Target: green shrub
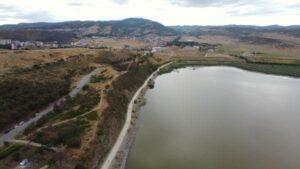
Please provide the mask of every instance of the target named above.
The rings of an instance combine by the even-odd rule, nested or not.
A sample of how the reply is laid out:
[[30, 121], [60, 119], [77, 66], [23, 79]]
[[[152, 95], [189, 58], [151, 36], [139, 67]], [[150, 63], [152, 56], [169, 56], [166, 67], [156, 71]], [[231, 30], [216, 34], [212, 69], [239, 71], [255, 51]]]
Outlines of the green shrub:
[[6, 148], [0, 152], [0, 159], [6, 158], [8, 156], [13, 153], [18, 151], [22, 146], [23, 145], [15, 144], [13, 145], [12, 145]]
[[74, 169], [87, 169], [81, 164], [77, 164]]
[[107, 80], [107, 78], [103, 76], [99, 75], [100, 76], [94, 75], [91, 77], [91, 83], [97, 83], [102, 82]]
[[[142, 85], [147, 77], [153, 72], [157, 69], [157, 66], [145, 61], [145, 63], [139, 66], [138, 71], [130, 71], [120, 76], [113, 82], [112, 86], [113, 90], [109, 91], [107, 96], [107, 100], [109, 107], [104, 110], [101, 115], [101, 119], [103, 119], [102, 123], [97, 127], [102, 129], [97, 132], [98, 137], [97, 141], [99, 142], [98, 147], [101, 153], [99, 156], [100, 160], [103, 160], [107, 154], [117, 138], [116, 132], [117, 134], [121, 129], [125, 121], [125, 117], [128, 104], [135, 91]], [[111, 132], [113, 128], [114, 132]]]
[[86, 118], [91, 121], [97, 120], [98, 118], [98, 113], [95, 111], [94, 111], [90, 112], [90, 113], [86, 115]]
[[65, 145], [72, 147], [77, 147], [75, 146], [81, 143], [77, 140], [83, 134], [86, 128], [90, 127], [89, 122], [85, 120], [75, 120], [77, 121], [73, 121], [58, 126], [52, 127], [47, 128], [35, 134], [33, 139], [35, 143], [36, 142], [49, 146], [57, 146], [62, 144]]
[[78, 137], [74, 137], [70, 139], [68, 140], [67, 140], [65, 144], [66, 144], [68, 148], [79, 148], [81, 144], [81, 139]]
[[12, 156], [14, 160], [15, 161], [19, 161], [21, 156], [19, 152], [15, 152], [15, 154], [14, 152]]

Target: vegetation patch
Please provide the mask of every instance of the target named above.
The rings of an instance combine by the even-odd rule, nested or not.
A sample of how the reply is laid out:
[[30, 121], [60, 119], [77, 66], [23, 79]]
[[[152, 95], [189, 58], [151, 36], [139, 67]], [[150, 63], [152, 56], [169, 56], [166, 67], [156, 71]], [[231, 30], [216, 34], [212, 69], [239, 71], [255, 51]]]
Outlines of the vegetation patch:
[[32, 141], [40, 143], [49, 146], [53, 146], [64, 145], [71, 148], [76, 148], [80, 147], [81, 142], [80, 137], [84, 132], [86, 128], [90, 126], [89, 122], [85, 120], [77, 120], [75, 121], [71, 121], [67, 123], [60, 125], [52, 127], [51, 126], [38, 132], [34, 135]]
[[99, 116], [98, 118], [98, 113], [95, 111], [93, 111], [84, 116], [89, 120], [92, 121], [98, 120]]
[[168, 73], [174, 70], [175, 69], [177, 69], [189, 66], [216, 66], [220, 65], [237, 67], [243, 69], [251, 71], [259, 72], [268, 74], [281, 75], [295, 77], [300, 77], [300, 66], [294, 65], [287, 65], [273, 64], [269, 64], [263, 63], [265, 64], [253, 63], [242, 63], [229, 61], [225, 62], [213, 61], [203, 61], [199, 60], [197, 61], [178, 61], [166, 67], [159, 72], [161, 74]]
[[94, 68], [87, 65], [94, 59], [83, 56], [68, 57], [68, 60], [59, 60], [59, 61], [42, 65], [35, 65], [30, 68], [26, 69], [15, 70], [15, 72], [1, 76], [0, 81], [0, 133], [13, 125], [12, 124], [30, 117], [56, 100], [65, 95], [69, 92], [72, 77], [89, 72]]
[[40, 119], [36, 124], [37, 127], [40, 127], [46, 123], [49, 122], [59, 119], [62, 120], [70, 119], [83, 114], [87, 112], [92, 110], [93, 107], [97, 105], [100, 101], [100, 96], [96, 91], [91, 93], [89, 92], [81, 94], [79, 94], [75, 97], [73, 98], [67, 97], [65, 102], [61, 103], [61, 105], [57, 105], [55, 106], [53, 111], [49, 113], [45, 116]]
[[102, 112], [98, 128], [99, 128], [97, 135], [96, 145], [89, 154], [86, 155], [83, 160], [84, 164], [91, 165], [92, 161], [90, 160], [95, 157], [94, 154], [97, 154], [97, 161], [101, 162], [105, 157], [113, 145], [118, 136], [119, 133], [124, 123], [128, 104], [135, 91], [141, 86], [149, 75], [156, 70], [158, 66], [154, 65], [147, 61], [143, 62], [136, 70], [132, 70], [120, 76], [117, 80], [113, 82], [112, 86], [113, 90], [109, 90], [107, 94], [107, 99], [109, 106]]
[[102, 75], [93, 75], [91, 78], [91, 83], [96, 83], [103, 82], [112, 78], [113, 77], [106, 77]]
[[51, 81], [26, 79], [10, 78], [8, 79], [0, 80], [0, 131], [5, 128], [10, 124], [16, 121], [21, 120], [24, 116], [28, 116], [33, 115], [40, 109], [47, 106], [51, 102], [59, 98], [63, 95], [67, 94], [69, 90], [70, 80], [69, 78], [63, 79], [52, 79]]
[[0, 160], [7, 157], [8, 156], [16, 152], [21, 148], [22, 148], [22, 145], [16, 144], [12, 144], [14, 145], [11, 145], [7, 147], [0, 151]]

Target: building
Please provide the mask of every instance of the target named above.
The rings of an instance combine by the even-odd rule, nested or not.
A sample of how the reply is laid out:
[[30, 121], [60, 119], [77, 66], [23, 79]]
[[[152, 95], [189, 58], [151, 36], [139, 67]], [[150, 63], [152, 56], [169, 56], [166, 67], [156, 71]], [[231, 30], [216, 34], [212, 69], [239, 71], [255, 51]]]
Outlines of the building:
[[161, 52], [166, 48], [162, 47], [153, 47], [151, 52], [153, 53], [160, 52]]
[[10, 45], [12, 42], [12, 40], [8, 39], [0, 39], [0, 45]]

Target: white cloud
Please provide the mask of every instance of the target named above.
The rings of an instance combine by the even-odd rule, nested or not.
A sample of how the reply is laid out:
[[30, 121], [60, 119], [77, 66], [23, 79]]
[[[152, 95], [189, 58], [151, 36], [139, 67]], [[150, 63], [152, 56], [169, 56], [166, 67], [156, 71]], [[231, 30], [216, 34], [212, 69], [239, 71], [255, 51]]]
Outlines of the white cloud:
[[157, 21], [167, 25], [213, 25], [236, 24], [245, 24], [262, 25], [279, 24], [283, 25], [300, 24], [300, 19], [299, 0], [288, 0], [284, 1], [280, 0], [218, 0], [42, 0], [0, 0], [0, 24], [16, 23], [21, 22], [46, 21], [86, 20], [111, 20], [122, 19], [130, 17], [141, 17]]

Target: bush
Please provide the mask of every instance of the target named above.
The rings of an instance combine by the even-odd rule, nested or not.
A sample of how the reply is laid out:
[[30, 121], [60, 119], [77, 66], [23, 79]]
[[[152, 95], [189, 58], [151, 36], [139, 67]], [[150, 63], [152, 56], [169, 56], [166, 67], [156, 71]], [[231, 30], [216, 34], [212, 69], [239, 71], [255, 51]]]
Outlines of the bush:
[[80, 139], [80, 137], [84, 132], [87, 127], [89, 127], [89, 122], [87, 121], [81, 120], [77, 120], [68, 123], [53, 127], [50, 127], [41, 131], [36, 133], [33, 138], [34, 142], [36, 142], [49, 146], [67, 145], [67, 146], [74, 147], [80, 146], [80, 142], [75, 139]]
[[93, 75], [91, 78], [91, 83], [97, 83], [102, 82], [107, 80], [109, 78], [104, 77], [100, 75], [101, 76]]
[[55, 165], [57, 160], [53, 157], [54, 158], [52, 158], [47, 162], [50, 167]]
[[15, 161], [19, 161], [20, 159], [20, 154], [21, 153], [17, 152], [12, 155], [12, 156]]
[[81, 144], [81, 139], [78, 137], [73, 137], [73, 138], [68, 140], [66, 143], [66, 144], [68, 148], [79, 148]]
[[5, 148], [6, 147], [10, 146], [9, 145], [9, 144], [6, 140], [4, 143]]
[[48, 82], [38, 81], [33, 80], [29, 79], [21, 80], [23, 79], [7, 78], [9, 79], [0, 80], [0, 131], [1, 131], [8, 127], [9, 124], [19, 121], [26, 116], [27, 117], [33, 116], [36, 111], [47, 106], [47, 105], [60, 97], [68, 92], [70, 82], [64, 79], [58, 80], [53, 80]]
[[82, 90], [86, 91], [90, 88], [88, 87], [90, 86], [86, 85], [84, 86], [83, 86]]
[[90, 113], [86, 115], [86, 118], [91, 121], [97, 120], [98, 119], [98, 115], [96, 111], [94, 111], [90, 112]]
[[87, 169], [81, 164], [77, 164], [74, 169]]
[[0, 152], [0, 159], [2, 159], [8, 156], [13, 153], [18, 151], [22, 146], [23, 145], [15, 144], [13, 145], [12, 145], [8, 147]]
[[118, 135], [114, 133], [119, 133], [125, 121], [125, 117], [128, 104], [135, 91], [143, 84], [145, 80], [150, 74], [158, 67], [148, 62], [146, 62], [139, 67], [138, 71], [130, 71], [120, 76], [113, 82], [112, 86], [113, 90], [109, 91], [107, 97], [107, 101], [109, 105], [103, 112], [101, 115], [102, 122], [98, 126], [101, 130], [98, 131], [98, 137], [97, 141], [99, 142], [98, 147], [100, 152], [99, 156], [100, 160], [103, 160], [110, 149], [113, 145]]

